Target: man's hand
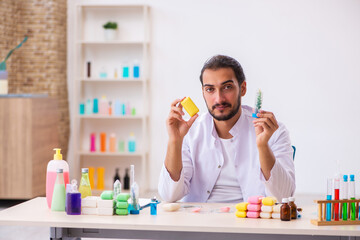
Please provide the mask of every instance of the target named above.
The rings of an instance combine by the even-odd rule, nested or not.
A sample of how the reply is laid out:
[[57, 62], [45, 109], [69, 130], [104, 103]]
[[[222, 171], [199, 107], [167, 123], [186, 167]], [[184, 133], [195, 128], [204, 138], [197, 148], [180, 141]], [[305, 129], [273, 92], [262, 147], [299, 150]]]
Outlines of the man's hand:
[[270, 179], [272, 169], [275, 163], [275, 157], [273, 153], [268, 144], [269, 139], [278, 128], [279, 127], [276, 118], [272, 112], [268, 112], [261, 110], [257, 115], [259, 118], [254, 119], [253, 123], [255, 128], [256, 137], [256, 141], [259, 152], [259, 159], [262, 172], [266, 180]]
[[273, 113], [261, 110], [257, 115], [259, 118], [254, 119], [253, 123], [254, 123], [255, 130], [256, 136], [256, 142], [258, 147], [263, 147], [267, 145], [270, 138], [273, 134], [278, 128], [279, 127], [276, 119]]
[[183, 99], [178, 99], [173, 101], [171, 105], [171, 109], [166, 123], [169, 136], [169, 140], [167, 150], [165, 161], [165, 166], [171, 177], [174, 181], [178, 181], [180, 178], [182, 167], [182, 147], [183, 139], [198, 116], [198, 113], [192, 117], [186, 122], [182, 117], [184, 114], [182, 105], [180, 103]]
[[182, 141], [184, 137], [198, 116], [198, 114], [197, 114], [192, 117], [186, 122], [182, 117], [184, 114], [182, 105], [179, 103], [184, 99], [177, 99], [171, 103], [171, 109], [168, 117], [166, 123], [169, 136], [169, 141]]

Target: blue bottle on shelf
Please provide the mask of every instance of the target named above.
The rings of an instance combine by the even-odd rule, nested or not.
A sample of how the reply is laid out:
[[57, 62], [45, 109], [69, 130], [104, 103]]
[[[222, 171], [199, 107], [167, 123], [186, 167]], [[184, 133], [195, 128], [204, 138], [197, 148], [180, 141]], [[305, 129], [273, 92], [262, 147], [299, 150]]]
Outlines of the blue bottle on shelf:
[[96, 98], [94, 98], [93, 103], [93, 113], [95, 114], [99, 113], [98, 103], [98, 99]]
[[138, 62], [137, 59], [134, 63], [133, 68], [133, 77], [135, 78], [139, 78], [140, 76], [140, 67]]
[[127, 63], [124, 63], [123, 68], [123, 78], [129, 78], [129, 67]]
[[131, 132], [128, 140], [128, 150], [131, 154], [132, 153], [136, 151], [136, 141], [135, 136], [133, 132]]

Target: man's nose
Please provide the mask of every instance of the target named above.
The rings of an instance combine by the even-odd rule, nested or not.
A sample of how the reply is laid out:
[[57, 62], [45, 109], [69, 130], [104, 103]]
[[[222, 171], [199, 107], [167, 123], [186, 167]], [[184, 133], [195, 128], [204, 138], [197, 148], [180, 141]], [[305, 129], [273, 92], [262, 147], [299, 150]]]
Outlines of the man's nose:
[[223, 91], [217, 91], [216, 96], [216, 100], [215, 98], [216, 102], [216, 103], [221, 104], [223, 101], [224, 103], [225, 98], [223, 93], [221, 92]]

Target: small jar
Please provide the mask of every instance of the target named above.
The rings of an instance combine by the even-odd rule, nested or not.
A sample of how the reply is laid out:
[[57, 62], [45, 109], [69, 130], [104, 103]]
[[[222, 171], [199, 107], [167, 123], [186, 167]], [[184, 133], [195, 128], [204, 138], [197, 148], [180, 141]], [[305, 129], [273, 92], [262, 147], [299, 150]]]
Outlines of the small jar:
[[297, 219], [297, 207], [295, 203], [295, 198], [293, 197], [289, 197], [289, 204], [291, 211], [291, 219]]
[[288, 198], [283, 198], [282, 201], [282, 205], [280, 209], [280, 219], [283, 221], [290, 221], [291, 219], [291, 209], [288, 203], [289, 202]]

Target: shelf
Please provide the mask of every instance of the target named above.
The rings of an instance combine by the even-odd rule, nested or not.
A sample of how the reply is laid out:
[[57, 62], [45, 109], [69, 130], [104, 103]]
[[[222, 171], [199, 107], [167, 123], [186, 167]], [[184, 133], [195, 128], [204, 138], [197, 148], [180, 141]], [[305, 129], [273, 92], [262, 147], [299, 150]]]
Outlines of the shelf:
[[103, 79], [99, 78], [97, 79], [93, 78], [95, 79], [82, 79], [79, 81], [86, 83], [141, 83], [145, 82], [145, 80], [141, 78], [136, 79], [132, 78], [126, 79], [121, 78], [115, 79]]
[[98, 115], [94, 114], [96, 115], [79, 115], [79, 118], [82, 119], [130, 119], [134, 120], [139, 119], [137, 120], [142, 120], [146, 118], [145, 116], [116, 116], [102, 115]]
[[132, 153], [128, 152], [95, 152], [83, 151], [79, 151], [80, 156], [98, 156], [115, 157], [122, 157], [122, 156], [126, 157], [133, 156], [137, 157], [141, 157], [145, 154], [142, 152], [136, 152]]
[[104, 41], [98, 40], [96, 41], [82, 40], [77, 42], [79, 43], [77, 44], [88, 45], [139, 45], [148, 44], [148, 41]]

